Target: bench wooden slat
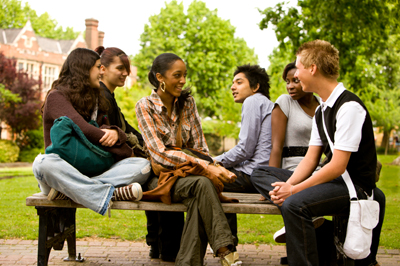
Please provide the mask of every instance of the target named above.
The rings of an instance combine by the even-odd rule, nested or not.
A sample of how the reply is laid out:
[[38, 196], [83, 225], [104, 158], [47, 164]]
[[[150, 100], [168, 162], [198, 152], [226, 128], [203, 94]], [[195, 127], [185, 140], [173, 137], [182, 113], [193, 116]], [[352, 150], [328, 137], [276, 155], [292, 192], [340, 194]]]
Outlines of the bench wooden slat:
[[[226, 196], [239, 199], [239, 203], [221, 203], [225, 213], [234, 213], [257, 214], [280, 214], [279, 209], [275, 206], [267, 201], [258, 201], [260, 194], [232, 193], [222, 193]], [[139, 210], [162, 211], [185, 212], [187, 207], [181, 203], [174, 203], [170, 205], [159, 202], [151, 202], [141, 201], [137, 202], [123, 201], [114, 201], [111, 209], [132, 210]], [[70, 200], [66, 200], [48, 201], [46, 196], [41, 193], [38, 193], [31, 196], [26, 199], [26, 205], [29, 206], [55, 207], [64, 208], [85, 208], [85, 207]]]

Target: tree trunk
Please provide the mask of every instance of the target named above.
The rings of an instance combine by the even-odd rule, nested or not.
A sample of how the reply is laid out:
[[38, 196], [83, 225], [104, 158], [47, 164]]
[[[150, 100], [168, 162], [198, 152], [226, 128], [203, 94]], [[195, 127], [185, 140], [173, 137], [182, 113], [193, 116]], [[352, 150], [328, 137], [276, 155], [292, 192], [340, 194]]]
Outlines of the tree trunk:
[[389, 144], [389, 138], [390, 132], [388, 132], [384, 131], [383, 137], [382, 140], [381, 147], [384, 147], [385, 149], [385, 155], [387, 155]]

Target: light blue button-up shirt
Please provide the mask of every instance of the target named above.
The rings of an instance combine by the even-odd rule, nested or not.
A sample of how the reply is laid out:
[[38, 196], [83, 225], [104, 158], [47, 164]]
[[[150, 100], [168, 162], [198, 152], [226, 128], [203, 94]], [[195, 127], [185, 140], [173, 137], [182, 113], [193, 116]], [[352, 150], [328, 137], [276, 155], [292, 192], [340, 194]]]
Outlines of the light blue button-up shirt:
[[268, 166], [269, 162], [270, 154], [272, 148], [271, 139], [271, 115], [274, 105], [269, 99], [260, 93], [253, 94], [255, 95], [250, 96], [243, 101], [241, 128], [239, 135], [239, 142], [235, 147], [221, 155], [216, 157], [215, 159], [223, 164], [225, 168], [229, 168], [233, 167], [235, 170], [243, 172], [246, 174], [251, 175], [254, 169], [260, 166]]

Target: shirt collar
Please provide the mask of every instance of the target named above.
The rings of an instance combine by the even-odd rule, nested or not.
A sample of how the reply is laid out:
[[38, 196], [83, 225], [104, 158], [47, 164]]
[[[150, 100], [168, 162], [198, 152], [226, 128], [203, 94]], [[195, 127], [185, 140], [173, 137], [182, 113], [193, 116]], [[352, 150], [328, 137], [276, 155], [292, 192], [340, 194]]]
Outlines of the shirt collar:
[[332, 92], [331, 94], [326, 101], [325, 103], [321, 98], [321, 105], [324, 111], [328, 107], [332, 108], [339, 96], [346, 90], [343, 84], [343, 83], [340, 82], [335, 88]]
[[[150, 101], [153, 102], [154, 105], [157, 112], [161, 114], [164, 108], [166, 112], [167, 110], [165, 106], [160, 97], [155, 90], [152, 90], [152, 92], [149, 98]], [[175, 98], [174, 103], [175, 106], [174, 111], [175, 111], [177, 107], [178, 100], [179, 99]]]

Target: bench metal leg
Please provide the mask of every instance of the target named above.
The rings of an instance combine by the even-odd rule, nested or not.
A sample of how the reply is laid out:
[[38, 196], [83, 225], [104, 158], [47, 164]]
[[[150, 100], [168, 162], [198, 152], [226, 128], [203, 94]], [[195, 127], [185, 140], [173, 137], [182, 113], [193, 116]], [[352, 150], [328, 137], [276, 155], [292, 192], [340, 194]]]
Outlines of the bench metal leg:
[[354, 266], [354, 260], [346, 256], [343, 250], [343, 245], [345, 240], [346, 234], [347, 229], [348, 217], [347, 215], [343, 216], [333, 216], [334, 228], [334, 240], [337, 252], [337, 265], [340, 266]]
[[64, 260], [69, 261], [77, 261], [81, 262], [85, 260], [79, 256], [76, 259], [76, 239], [75, 218], [76, 208], [63, 208], [41, 207], [36, 207], [39, 218], [39, 227], [38, 250], [38, 265], [43, 266], [48, 265], [49, 256], [52, 248], [55, 250], [62, 250], [63, 248], [65, 239], [67, 239], [69, 257]]

